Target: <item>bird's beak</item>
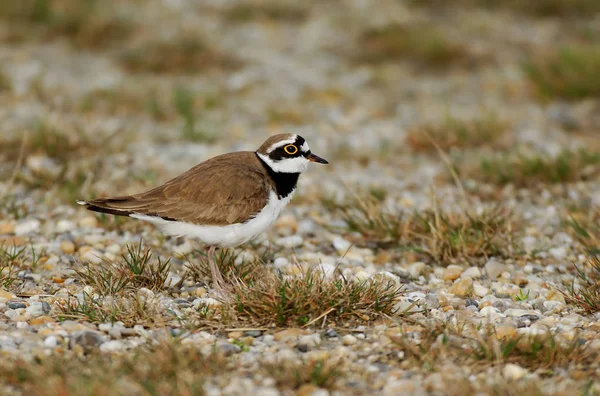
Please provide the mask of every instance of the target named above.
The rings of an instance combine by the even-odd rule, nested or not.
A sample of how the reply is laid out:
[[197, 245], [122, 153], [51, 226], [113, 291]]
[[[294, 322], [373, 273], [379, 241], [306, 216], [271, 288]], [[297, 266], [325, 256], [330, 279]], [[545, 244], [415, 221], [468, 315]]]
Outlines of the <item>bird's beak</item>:
[[323, 164], [328, 164], [328, 161], [312, 153], [311, 153], [307, 155], [307, 159], [312, 162], [315, 162]]

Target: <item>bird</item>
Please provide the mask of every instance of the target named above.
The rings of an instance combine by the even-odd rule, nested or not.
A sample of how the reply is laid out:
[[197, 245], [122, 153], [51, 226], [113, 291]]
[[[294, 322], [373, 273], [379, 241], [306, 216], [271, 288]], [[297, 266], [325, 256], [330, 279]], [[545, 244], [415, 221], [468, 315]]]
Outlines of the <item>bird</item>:
[[300, 174], [305, 171], [310, 163], [328, 164], [328, 161], [312, 153], [305, 139], [297, 134], [278, 134], [269, 137], [256, 151], [237, 151], [216, 156], [198, 164], [182, 174], [151, 190], [131, 195], [75, 201], [91, 211], [143, 220], [153, 224], [169, 236], [196, 238], [205, 245], [214, 288], [218, 294], [226, 290], [226, 284], [214, 260], [214, 253], [217, 248], [228, 248], [240, 246], [261, 234], [271, 226], [291, 199], [296, 189]]

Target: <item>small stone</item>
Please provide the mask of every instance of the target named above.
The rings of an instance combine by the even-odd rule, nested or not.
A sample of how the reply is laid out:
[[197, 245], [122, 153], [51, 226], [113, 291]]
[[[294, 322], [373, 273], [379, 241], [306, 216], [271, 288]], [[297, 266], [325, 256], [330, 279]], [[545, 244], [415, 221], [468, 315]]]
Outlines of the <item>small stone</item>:
[[5, 235], [9, 234], [13, 234], [15, 230], [15, 224], [12, 222], [0, 222], [0, 234], [4, 234]]
[[491, 291], [487, 288], [478, 283], [474, 283], [473, 286], [473, 294], [479, 297], [483, 297], [489, 294], [490, 292]]
[[61, 242], [60, 247], [61, 251], [65, 254], [73, 254], [75, 250], [75, 246], [74, 243], [68, 240], [65, 240]]
[[117, 352], [122, 350], [126, 348], [122, 341], [114, 340], [113, 340], [102, 343], [99, 348], [101, 352], [109, 353], [112, 352]]
[[275, 227], [281, 231], [286, 231], [291, 234], [296, 232], [298, 228], [298, 222], [295, 215], [291, 214], [286, 214], [279, 217], [275, 223]]
[[329, 338], [335, 338], [339, 337], [339, 335], [334, 329], [328, 328], [325, 332], [325, 336]]
[[40, 316], [30, 320], [29, 324], [33, 326], [36, 325], [40, 325], [48, 323], [54, 323], [55, 321], [54, 319], [48, 316]]
[[409, 273], [412, 278], [418, 278], [425, 273], [427, 266], [425, 263], [421, 262], [416, 262], [409, 265], [408, 270]]
[[476, 279], [481, 277], [482, 275], [481, 270], [478, 268], [480, 267], [470, 267], [464, 271], [461, 275], [462, 278], [468, 277], [472, 279]]
[[226, 342], [220, 342], [222, 343], [218, 343], [218, 349], [220, 353], [227, 357], [241, 352], [242, 350], [240, 346]]
[[459, 278], [461, 275], [463, 271], [463, 267], [456, 265], [449, 265], [449, 266], [445, 268], [442, 278], [443, 280], [448, 281], [453, 281]]
[[51, 307], [49, 303], [45, 301], [42, 301], [42, 309], [44, 314], [46, 314], [50, 313], [51, 309]]
[[293, 248], [302, 246], [303, 242], [303, 238], [299, 235], [290, 235], [292, 236], [283, 237], [276, 240], [276, 244], [286, 248]]
[[91, 331], [75, 331], [71, 336], [69, 340], [69, 346], [72, 350], [76, 346], [81, 346], [84, 351], [88, 352], [94, 350], [102, 344], [104, 340], [99, 332]]
[[57, 346], [58, 344], [58, 339], [54, 336], [48, 336], [44, 341], [44, 346], [51, 348], [53, 348]]
[[1, 289], [0, 290], [0, 298], [3, 298], [9, 300], [17, 297], [13, 294], [5, 290]]
[[317, 333], [313, 333], [313, 334], [301, 336], [298, 342], [299, 345], [305, 345], [309, 348], [314, 348], [320, 345], [321, 343], [321, 339], [319, 334]]
[[554, 257], [557, 260], [563, 260], [566, 258], [567, 254], [567, 249], [564, 245], [559, 247], [549, 249], [549, 251], [550, 255]]
[[309, 334], [308, 333], [308, 331], [303, 329], [295, 328], [290, 328], [278, 332], [274, 334], [274, 340], [277, 341], [282, 341], [287, 339], [294, 338], [296, 339], [303, 335]]
[[308, 352], [309, 348], [309, 346], [301, 343], [297, 345], [296, 348], [299, 352], [304, 353]]
[[80, 257], [83, 262], [86, 262], [92, 264], [100, 264], [102, 261], [102, 254], [97, 250], [93, 248], [88, 248], [90, 249], [80, 250]]
[[96, 228], [98, 224], [97, 218], [94, 216], [86, 216], [80, 220], [79, 224], [81, 227], [90, 228]]
[[44, 313], [43, 306], [41, 302], [37, 301], [32, 301], [28, 307], [26, 309], [26, 313], [31, 317], [38, 317], [43, 315]]
[[16, 301], [12, 300], [14, 301], [9, 301], [5, 304], [11, 309], [16, 309], [14, 310], [21, 308], [25, 309], [27, 308], [27, 304], [25, 302], [21, 301]]
[[386, 396], [409, 395], [422, 394], [422, 389], [410, 380], [397, 380], [391, 379], [384, 387], [382, 391], [382, 395]]
[[516, 381], [522, 378], [527, 374], [527, 370], [518, 365], [508, 363], [510, 364], [506, 364], [502, 371], [503, 376], [508, 380]]
[[339, 254], [343, 254], [347, 252], [348, 250], [352, 245], [350, 242], [341, 237], [335, 237], [333, 241], [333, 245], [336, 250]]
[[248, 330], [244, 332], [244, 335], [247, 336], [255, 338], [259, 337], [262, 335], [262, 331], [258, 330]]
[[465, 297], [473, 295], [473, 280], [470, 278], [465, 278], [459, 280], [454, 283], [450, 289], [450, 292], [460, 297]]
[[233, 331], [228, 333], [228, 338], [235, 339], [233, 340], [238, 339], [242, 337], [244, 333], [240, 331]]
[[17, 236], [25, 235], [33, 233], [39, 231], [41, 224], [39, 220], [35, 219], [30, 219], [32, 220], [27, 220], [19, 223], [15, 226], [14, 231]]
[[349, 334], [342, 337], [342, 343], [347, 346], [353, 345], [357, 343], [357, 338], [352, 335]]
[[56, 226], [56, 230], [58, 233], [62, 233], [69, 232], [73, 231], [76, 227], [75, 223], [71, 221], [62, 219], [64, 220], [59, 220]]
[[485, 265], [484, 268], [487, 274], [490, 278], [495, 279], [499, 277], [506, 269], [506, 266], [492, 259], [493, 260], [489, 260]]

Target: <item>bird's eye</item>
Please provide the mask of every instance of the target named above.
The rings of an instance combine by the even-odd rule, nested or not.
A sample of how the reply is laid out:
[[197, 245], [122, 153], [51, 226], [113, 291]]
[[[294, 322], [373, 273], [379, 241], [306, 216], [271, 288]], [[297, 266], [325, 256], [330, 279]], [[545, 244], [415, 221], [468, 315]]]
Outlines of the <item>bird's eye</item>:
[[298, 150], [297, 146], [293, 145], [294, 144], [290, 144], [285, 146], [284, 145], [284, 150], [287, 154], [292, 155], [296, 154], [298, 151]]

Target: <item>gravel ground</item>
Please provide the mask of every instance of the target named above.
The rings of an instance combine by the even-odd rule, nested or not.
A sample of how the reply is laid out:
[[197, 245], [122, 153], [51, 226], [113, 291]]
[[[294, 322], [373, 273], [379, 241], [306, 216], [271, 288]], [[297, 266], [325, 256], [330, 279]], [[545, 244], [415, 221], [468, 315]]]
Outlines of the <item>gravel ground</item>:
[[[252, 11], [236, 1], [130, 1], [98, 13], [74, 14], [84, 26], [67, 30], [60, 16], [42, 23], [31, 17], [17, 30], [10, 8], [0, 8], [0, 242], [3, 246], [0, 285], [0, 351], [6, 373], [19, 366], [32, 376], [0, 375], [1, 392], [47, 394], [60, 385], [66, 394], [97, 394], [99, 388], [77, 388], [68, 378], [79, 368], [73, 364], [66, 373], [35, 368], [52, 359], [78, 361], [82, 367], [103, 356], [131, 356], [139, 350], [154, 352], [166, 343], [200, 352], [200, 358], [224, 360], [223, 369], [202, 374], [198, 389], [182, 379], [179, 385], [161, 389], [161, 372], [153, 379], [159, 394], [339, 394], [519, 394], [527, 392], [562, 395], [600, 393], [600, 315], [573, 302], [573, 294], [588, 286], [577, 270], [589, 271], [589, 250], [569, 224], [569, 218], [598, 225], [600, 200], [599, 162], [576, 162], [556, 180], [550, 160], [534, 170], [519, 167], [503, 179], [495, 176], [511, 165], [507, 162], [486, 173], [479, 160], [521, 152], [554, 159], [564, 150], [598, 152], [600, 127], [598, 95], [581, 98], [542, 97], [522, 66], [526, 59], [581, 39], [574, 24], [598, 35], [598, 16], [533, 16], [520, 9], [484, 9], [467, 5], [454, 9], [397, 1], [256, 2]], [[233, 267], [239, 269], [263, 256], [260, 270], [294, 279], [314, 274], [329, 282], [395, 287], [388, 309], [367, 307], [345, 316], [318, 306], [325, 296], [314, 292], [303, 315], [271, 320], [270, 312], [253, 314], [216, 300], [208, 280], [196, 269], [204, 263], [195, 241], [164, 237], [150, 224], [95, 215], [76, 206], [74, 199], [137, 192], [159, 184], [207, 158], [227, 151], [256, 149], [268, 135], [280, 132], [298, 133], [306, 138], [314, 152], [331, 161], [328, 167], [313, 167], [302, 175], [296, 197], [272, 229], [251, 244], [237, 249]], [[152, 262], [171, 260], [157, 283], [137, 284], [125, 293], [106, 293], [84, 273], [90, 269], [114, 268], [140, 240], [153, 252]], [[427, 38], [432, 25], [460, 48], [426, 55], [402, 41], [409, 31]], [[111, 383], [107, 392], [156, 395], [133, 375]], [[400, 214], [430, 214], [427, 231], [388, 224]], [[404, 26], [393, 37], [369, 39], [371, 32], [386, 26]], [[456, 131], [448, 119], [464, 121], [467, 138], [444, 141]], [[445, 216], [462, 219], [464, 227], [443, 232]], [[477, 143], [478, 128], [493, 133]], [[491, 114], [495, 121], [482, 127], [477, 123]], [[121, 26], [124, 31], [114, 39], [110, 33]], [[175, 50], [159, 46], [161, 42], [173, 43]], [[488, 212], [496, 213], [488, 223], [482, 220]]]

